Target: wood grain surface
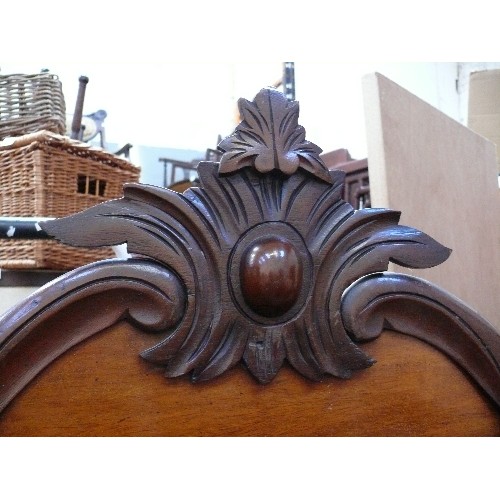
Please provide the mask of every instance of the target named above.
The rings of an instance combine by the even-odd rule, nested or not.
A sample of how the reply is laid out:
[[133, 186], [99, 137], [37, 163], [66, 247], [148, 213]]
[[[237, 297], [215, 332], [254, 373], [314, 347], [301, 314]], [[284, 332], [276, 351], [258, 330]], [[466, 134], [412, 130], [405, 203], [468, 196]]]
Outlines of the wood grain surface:
[[347, 381], [332, 378], [322, 382], [310, 382], [285, 366], [270, 385], [261, 385], [240, 365], [213, 381], [192, 384], [187, 377], [166, 379], [160, 369], [140, 358], [137, 353], [151, 345], [153, 338], [126, 323], [120, 323], [67, 352], [41, 373], [0, 415], [0, 436], [500, 436], [500, 420], [496, 409], [470, 379], [442, 354], [418, 340], [387, 331], [377, 340], [364, 347], [378, 362]]

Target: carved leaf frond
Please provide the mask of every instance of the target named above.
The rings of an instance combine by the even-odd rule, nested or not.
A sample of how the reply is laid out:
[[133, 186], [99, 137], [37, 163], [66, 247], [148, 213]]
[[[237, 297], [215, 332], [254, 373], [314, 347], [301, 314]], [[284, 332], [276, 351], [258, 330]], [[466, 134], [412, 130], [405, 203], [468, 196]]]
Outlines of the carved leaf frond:
[[205, 365], [200, 366], [193, 370], [192, 377], [192, 381], [202, 381], [209, 380], [223, 373], [238, 363], [242, 358], [247, 343], [248, 333], [244, 327], [236, 322], [223, 325], [224, 332], [224, 336], [209, 360]]
[[305, 235], [315, 227], [319, 221], [328, 216], [329, 212], [340, 203], [344, 203], [341, 198], [345, 173], [338, 171], [329, 172], [331, 184], [318, 181], [303, 171], [296, 172], [293, 176], [287, 177], [277, 171], [264, 175], [254, 170], [241, 170], [230, 176], [218, 176], [217, 164], [212, 162], [201, 162], [198, 166], [199, 187], [189, 189], [183, 194], [192, 204], [196, 206], [218, 231], [226, 242], [233, 243], [249, 228], [266, 221], [284, 221], [293, 224], [299, 232]]
[[154, 258], [170, 265], [178, 261], [183, 252], [182, 247], [207, 248], [220, 246], [220, 239], [212, 224], [198, 208], [178, 193], [152, 186], [129, 184], [124, 187], [124, 198], [105, 202], [70, 216], [40, 223], [46, 232], [63, 243], [74, 246], [95, 247], [121, 244], [127, 242], [130, 252]]
[[293, 327], [293, 323], [276, 327], [262, 327], [254, 325], [249, 335], [243, 357], [245, 363], [250, 372], [262, 383], [268, 383], [275, 377], [281, 367], [286, 356], [286, 352], [283, 338], [291, 334]]
[[262, 221], [262, 217], [255, 212], [255, 203], [251, 208], [246, 200], [255, 196], [254, 187], [245, 183], [245, 179], [238, 176], [218, 177], [218, 164], [210, 162], [200, 162], [197, 168], [200, 186], [188, 189], [183, 195], [198, 208], [211, 223], [216, 227], [221, 237], [227, 244], [232, 245], [247, 228]]
[[[220, 275], [221, 239], [214, 221], [206, 216], [201, 209], [178, 193], [153, 186], [129, 185], [125, 187], [125, 198], [106, 202], [69, 217], [46, 222], [43, 229], [66, 244], [91, 247], [127, 243], [129, 253], [143, 255], [164, 263], [180, 277], [184, 283], [188, 296], [183, 322], [177, 329], [156, 345], [143, 353], [143, 357], [151, 361], [168, 365], [173, 373], [181, 373], [192, 366], [186, 363], [195, 353], [200, 362], [212, 355], [208, 348], [216, 307], [222, 300], [222, 279]], [[211, 301], [203, 300], [201, 290], [211, 297]]]
[[373, 272], [386, 271], [390, 260], [404, 266], [414, 268], [427, 268], [435, 266], [443, 262], [449, 257], [451, 250], [447, 248], [423, 232], [413, 228], [399, 225], [400, 212], [384, 209], [366, 209], [350, 213], [338, 224], [333, 217], [323, 232], [317, 234], [313, 247], [317, 249], [321, 260], [324, 256], [330, 262], [335, 262], [338, 268], [346, 269], [345, 263], [349, 262], [349, 268], [358, 270], [361, 274], [357, 277]]
[[287, 175], [293, 174], [299, 166], [328, 183], [332, 182], [327, 168], [319, 156], [322, 151], [319, 147], [305, 139], [305, 131], [303, 127], [298, 125], [299, 102], [289, 102], [283, 94], [271, 88], [267, 88], [260, 91], [253, 102], [241, 98], [238, 103], [243, 120], [232, 135], [220, 143], [218, 147], [224, 152], [220, 162], [219, 173], [228, 173], [236, 171], [246, 167], [253, 167], [263, 174], [276, 169]]
[[[303, 316], [306, 327], [301, 334], [307, 333], [308, 347], [310, 351], [310, 358], [304, 358], [303, 362], [307, 362], [309, 369], [314, 369], [318, 365], [322, 374], [329, 374], [341, 378], [350, 378], [355, 371], [367, 368], [373, 364], [373, 360], [360, 349], [349, 337], [342, 324], [339, 310], [335, 306], [329, 307], [328, 294], [324, 295], [315, 293]], [[300, 373], [307, 374], [303, 369]]]
[[319, 219], [317, 226], [309, 235], [308, 243], [318, 267], [317, 277], [314, 283], [313, 298], [306, 314], [310, 344], [316, 360], [322, 370], [337, 376], [350, 376], [351, 371], [368, 366], [372, 361], [351, 341], [340, 317], [340, 309], [342, 294], [354, 281], [368, 274], [387, 270], [390, 260], [410, 267], [431, 267], [444, 261], [451, 254], [449, 250], [424, 233], [408, 227], [398, 225], [400, 212], [381, 209], [371, 209], [355, 211], [347, 204], [341, 204], [324, 212], [328, 217]]
[[320, 380], [324, 375], [325, 371], [320, 365], [314, 353], [309, 340], [309, 328], [305, 321], [301, 321], [299, 325], [296, 324], [291, 334], [287, 335], [283, 338], [286, 350], [287, 361], [300, 373], [311, 380]]

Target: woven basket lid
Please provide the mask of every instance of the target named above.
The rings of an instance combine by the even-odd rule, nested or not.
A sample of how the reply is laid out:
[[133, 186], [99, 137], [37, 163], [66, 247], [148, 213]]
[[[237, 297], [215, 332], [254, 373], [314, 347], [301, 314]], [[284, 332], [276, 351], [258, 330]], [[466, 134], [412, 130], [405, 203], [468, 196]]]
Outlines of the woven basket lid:
[[8, 137], [0, 141], [0, 152], [31, 146], [31, 147], [48, 150], [52, 149], [64, 150], [69, 154], [73, 154], [82, 157], [89, 157], [115, 167], [140, 174], [140, 167], [135, 165], [129, 161], [99, 147], [45, 130], [41, 130], [36, 132], [15, 137]]

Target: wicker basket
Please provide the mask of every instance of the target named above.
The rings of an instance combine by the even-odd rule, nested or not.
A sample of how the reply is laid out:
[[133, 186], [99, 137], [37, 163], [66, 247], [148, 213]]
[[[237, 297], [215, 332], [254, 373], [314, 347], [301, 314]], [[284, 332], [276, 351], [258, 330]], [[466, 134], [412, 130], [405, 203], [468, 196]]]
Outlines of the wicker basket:
[[47, 73], [30, 75], [17, 74], [9, 75], [0, 75], [0, 140], [6, 137], [19, 136], [41, 130], [47, 130], [63, 135], [66, 131], [65, 102], [61, 83], [57, 76]]
[[[61, 217], [75, 213], [107, 200], [123, 196], [123, 183], [139, 181], [140, 168], [126, 160], [105, 151], [51, 132], [43, 131], [16, 138], [6, 139], [0, 143], [0, 212], [1, 216], [26, 217]], [[67, 270], [114, 255], [111, 248], [91, 249], [69, 247], [52, 240], [14, 240], [0, 239], [0, 267], [15, 269], [24, 268], [38, 268]]]

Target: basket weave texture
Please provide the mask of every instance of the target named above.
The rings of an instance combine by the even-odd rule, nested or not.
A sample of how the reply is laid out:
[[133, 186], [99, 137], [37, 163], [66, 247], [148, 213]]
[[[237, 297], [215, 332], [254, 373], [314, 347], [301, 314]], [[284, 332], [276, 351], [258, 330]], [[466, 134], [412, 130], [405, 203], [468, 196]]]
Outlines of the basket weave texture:
[[65, 102], [61, 82], [57, 76], [47, 73], [30, 75], [17, 74], [9, 75], [0, 75], [0, 140], [7, 137], [18, 136], [42, 130], [46, 130], [61, 134], [66, 132]]
[[[140, 168], [128, 161], [99, 148], [46, 131], [0, 141], [0, 214], [4, 216], [21, 217], [62, 217], [78, 212], [102, 202], [123, 196], [123, 183], [139, 181]], [[115, 256], [111, 248], [93, 249], [70, 247], [53, 240], [16, 240], [0, 239], [0, 267], [15, 269], [36, 268], [67, 270], [98, 260]]]

